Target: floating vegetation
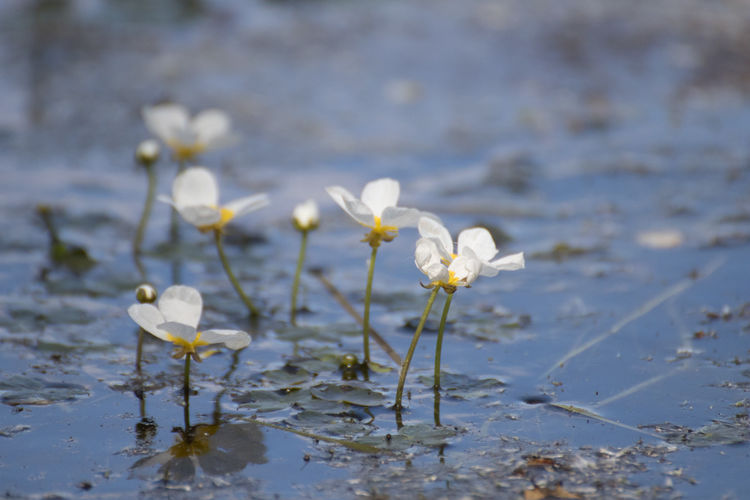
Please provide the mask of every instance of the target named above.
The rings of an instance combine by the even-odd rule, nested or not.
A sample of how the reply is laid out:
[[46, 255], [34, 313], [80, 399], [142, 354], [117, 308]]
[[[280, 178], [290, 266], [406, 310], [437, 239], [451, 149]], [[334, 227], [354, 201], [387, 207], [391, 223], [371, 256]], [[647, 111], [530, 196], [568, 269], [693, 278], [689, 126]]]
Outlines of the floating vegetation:
[[72, 401], [89, 395], [89, 390], [82, 385], [63, 382], [50, 381], [42, 378], [19, 375], [13, 375], [0, 381], [1, 400], [4, 404], [12, 406], [29, 405], [36, 405], [40, 406]]

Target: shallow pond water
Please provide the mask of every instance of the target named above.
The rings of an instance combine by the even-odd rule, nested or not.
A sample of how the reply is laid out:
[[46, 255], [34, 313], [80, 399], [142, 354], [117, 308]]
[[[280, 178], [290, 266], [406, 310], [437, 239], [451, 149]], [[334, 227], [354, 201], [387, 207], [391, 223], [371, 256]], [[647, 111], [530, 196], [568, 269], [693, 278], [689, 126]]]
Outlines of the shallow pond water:
[[[0, 492], [10, 498], [91, 497], [248, 498], [458, 497], [517, 498], [742, 498], [747, 488], [750, 390], [750, 112], [749, 10], [745, 2], [678, 1], [597, 3], [495, 2], [167, 1], [163, 2], [7, 1], [0, 6], [0, 232]], [[135, 144], [148, 136], [140, 117], [140, 107], [165, 100], [180, 101], [195, 111], [213, 106], [229, 112], [239, 138], [232, 147], [207, 154], [200, 161], [216, 173], [224, 200], [267, 191], [272, 205], [228, 226], [225, 246], [241, 281], [265, 313], [251, 322], [223, 273], [210, 237], [182, 224], [179, 244], [169, 243], [170, 212], [165, 204], [155, 206], [144, 241], [143, 274], [160, 290], [179, 282], [199, 288], [205, 300], [203, 326], [246, 329], [254, 342], [240, 353], [222, 352], [194, 365], [188, 408], [181, 395], [182, 364], [170, 358], [170, 346], [146, 337], [141, 375], [134, 370], [138, 330], [126, 313], [142, 276], [130, 252], [146, 189], [146, 175], [132, 161]], [[386, 175], [401, 181], [402, 203], [437, 213], [453, 234], [474, 224], [490, 228], [503, 253], [526, 252], [527, 269], [480, 280], [453, 299], [443, 351], [441, 392], [431, 390], [435, 337], [443, 298], [438, 298], [409, 372], [405, 410], [398, 416], [393, 409], [399, 367], [374, 343], [373, 358], [383, 369], [364, 374], [340, 365], [345, 354], [361, 355], [360, 329], [323, 281], [361, 312], [369, 248], [359, 241], [363, 231], [329, 200], [323, 187], [338, 183], [357, 193], [365, 182]], [[407, 229], [378, 253], [372, 307], [372, 325], [402, 357], [428, 296], [412, 258], [417, 231]], [[322, 205], [322, 227], [311, 233], [306, 264], [297, 327], [289, 324], [289, 294], [300, 239], [288, 220], [293, 206], [312, 196]], [[52, 223], [65, 245], [86, 249], [66, 259], [53, 251], [37, 206], [50, 206]], [[165, 158], [158, 165], [159, 193], [168, 193], [177, 167]]]

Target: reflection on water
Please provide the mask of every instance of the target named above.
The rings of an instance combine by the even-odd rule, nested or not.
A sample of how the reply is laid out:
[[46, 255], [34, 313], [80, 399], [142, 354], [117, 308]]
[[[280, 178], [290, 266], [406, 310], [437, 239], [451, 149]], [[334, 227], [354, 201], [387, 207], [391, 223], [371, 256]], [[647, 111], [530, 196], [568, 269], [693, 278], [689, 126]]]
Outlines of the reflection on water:
[[165, 483], [176, 482], [188, 482], [194, 479], [200, 468], [207, 475], [224, 475], [240, 471], [250, 464], [262, 464], [267, 462], [266, 447], [263, 442], [263, 434], [255, 423], [245, 423], [241, 424], [200, 424], [186, 428], [175, 428], [175, 444], [165, 451], [140, 459], [130, 469], [137, 476], [143, 478], [153, 477], [151, 469], [157, 466], [156, 476]]
[[[174, 428], [175, 444], [166, 450], [141, 459], [131, 466], [131, 472], [138, 477], [145, 479], [154, 477], [152, 469], [157, 466], [156, 477], [165, 483], [176, 483], [189, 482], [195, 478], [200, 468], [207, 475], [224, 475], [240, 471], [250, 464], [262, 464], [267, 462], [264, 435], [255, 423], [234, 424], [221, 422], [221, 400], [227, 390], [227, 384], [238, 366], [239, 353], [234, 351], [229, 369], [221, 378], [225, 383], [224, 388], [215, 395], [211, 423], [190, 424], [190, 401], [191, 391], [184, 390], [184, 422], [183, 427]], [[140, 402], [140, 420], [136, 427], [136, 438], [139, 449], [149, 449], [157, 428], [156, 423], [145, 415], [145, 393], [140, 385], [136, 392]]]

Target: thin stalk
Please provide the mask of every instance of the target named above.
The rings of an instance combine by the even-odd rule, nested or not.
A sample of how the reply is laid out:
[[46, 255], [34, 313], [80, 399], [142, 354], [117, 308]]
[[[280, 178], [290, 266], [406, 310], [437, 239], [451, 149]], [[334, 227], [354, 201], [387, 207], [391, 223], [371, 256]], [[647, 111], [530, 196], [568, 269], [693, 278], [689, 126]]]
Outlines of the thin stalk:
[[258, 310], [248, 296], [243, 291], [237, 279], [232, 271], [228, 260], [224, 252], [221, 236], [221, 230], [217, 229], [214, 232], [216, 246], [221, 261], [225, 271], [232, 285], [250, 312], [251, 316], [256, 317], [260, 315]]
[[142, 351], [144, 332], [143, 328], [139, 328], [136, 357], [136, 372], [139, 376], [141, 373]]
[[185, 355], [184, 376], [184, 415], [185, 427], [186, 431], [190, 428], [189, 409], [190, 387], [190, 372], [191, 356], [189, 353]]
[[403, 390], [408, 369], [418, 341], [425, 323], [440, 288], [436, 286], [432, 291], [428, 299], [428, 301], [413, 337], [405, 358], [402, 364], [397, 390], [396, 401], [394, 408], [399, 411], [402, 407], [402, 400]]
[[453, 296], [453, 294], [449, 293], [444, 305], [439, 328], [436, 344], [435, 360], [434, 383], [433, 387], [437, 390], [440, 389], [440, 376], [441, 354], [443, 337], [446, 321]]
[[187, 397], [190, 391], [190, 372], [191, 358], [190, 354], [186, 354], [185, 358], [184, 371], [184, 395]]
[[297, 297], [301, 273], [306, 251], [308, 230], [302, 230], [301, 242], [292, 289], [291, 302], [290, 321], [292, 325], [296, 325]]
[[148, 177], [148, 182], [147, 193], [141, 217], [137, 229], [133, 244], [133, 252], [136, 257], [140, 254], [146, 228], [149, 219], [155, 196], [156, 188], [156, 171], [154, 162], [145, 165]]
[[364, 357], [364, 364], [370, 364], [369, 339], [369, 334], [370, 330], [369, 325], [371, 296], [372, 292], [372, 288], [374, 269], [378, 246], [374, 246], [372, 249], [369, 266], [366, 286], [363, 319], [363, 335]]
[[434, 406], [433, 410], [434, 416], [434, 423], [436, 427], [441, 427], [440, 416], [440, 408], [441, 396], [439, 391], [436, 387], [434, 390]]

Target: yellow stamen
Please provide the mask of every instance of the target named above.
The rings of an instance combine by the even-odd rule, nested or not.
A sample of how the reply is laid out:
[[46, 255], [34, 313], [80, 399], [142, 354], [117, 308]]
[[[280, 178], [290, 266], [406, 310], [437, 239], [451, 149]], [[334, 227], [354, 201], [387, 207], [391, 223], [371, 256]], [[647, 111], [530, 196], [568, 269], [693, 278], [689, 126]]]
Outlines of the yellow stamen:
[[216, 223], [208, 225], [200, 226], [198, 229], [202, 232], [206, 232], [212, 230], [221, 230], [229, 222], [234, 218], [234, 211], [225, 207], [219, 208], [220, 215], [220, 219]]
[[190, 342], [180, 337], [175, 336], [169, 333], [166, 333], [167, 339], [179, 347], [175, 357], [180, 358], [187, 354], [195, 353], [196, 346], [197, 347], [208, 345], [206, 342], [200, 340], [201, 332], [197, 332], [194, 340]]
[[217, 222], [218, 227], [222, 227], [228, 223], [228, 222], [234, 218], [234, 211], [224, 207], [220, 207], [220, 220], [221, 221]]
[[382, 225], [381, 217], [374, 216], [374, 226], [366, 226], [372, 229], [362, 241], [368, 241], [372, 247], [378, 247], [381, 241], [391, 242], [398, 234], [398, 228], [395, 226], [386, 226]]
[[192, 159], [199, 154], [205, 151], [205, 145], [201, 143], [189, 144], [184, 144], [175, 140], [171, 140], [166, 143], [173, 150], [175, 159], [182, 161]]

